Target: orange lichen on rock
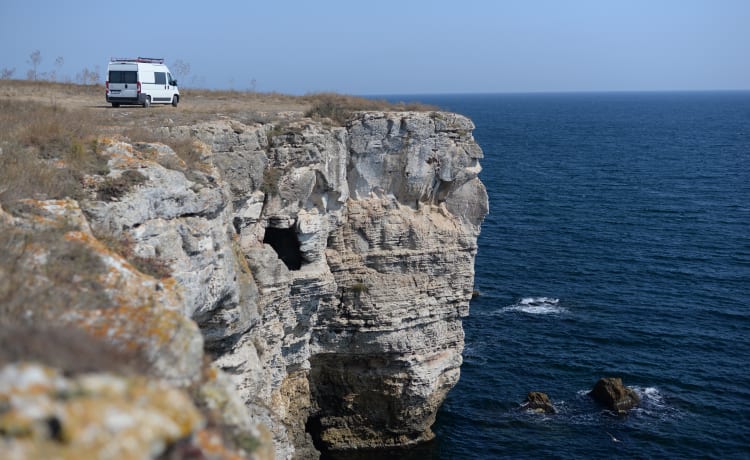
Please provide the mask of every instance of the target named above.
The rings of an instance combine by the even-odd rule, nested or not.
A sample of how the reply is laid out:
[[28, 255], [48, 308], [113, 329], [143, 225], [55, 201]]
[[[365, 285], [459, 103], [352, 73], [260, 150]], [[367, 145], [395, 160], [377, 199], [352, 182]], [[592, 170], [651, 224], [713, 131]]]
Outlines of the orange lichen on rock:
[[81, 231], [70, 231], [65, 233], [65, 239], [83, 244], [98, 256], [107, 268], [106, 272], [99, 274], [99, 280], [108, 293], [115, 304], [126, 306], [138, 306], [148, 303], [157, 304], [166, 309], [179, 309], [183, 301], [179, 287], [174, 280], [164, 279], [158, 280], [137, 270], [133, 265], [124, 258], [113, 251], [89, 232]]
[[[27, 238], [20, 238], [14, 248], [23, 258], [24, 276], [20, 277], [27, 289], [34, 283], [35, 289], [53, 289], [62, 295], [48, 296], [44, 310], [33, 311], [29, 317], [37, 317], [44, 313], [58, 324], [70, 325], [127, 351], [136, 351], [145, 360], [153, 374], [177, 382], [190, 382], [199, 377], [203, 343], [200, 331], [195, 322], [183, 315], [184, 302], [180, 287], [171, 279], [158, 280], [139, 271], [125, 259], [95, 237], [77, 203], [71, 200], [38, 201], [26, 200], [20, 216], [3, 216], [3, 222], [10, 224], [9, 230]], [[77, 303], [72, 305], [61, 299], [74, 299]]]
[[205, 457], [212, 460], [244, 460], [246, 457], [230, 449], [225, 446], [221, 437], [219, 434], [211, 430], [204, 429], [195, 434], [194, 442], [195, 444]]
[[22, 363], [0, 367], [0, 402], [5, 409], [0, 414], [0, 430], [4, 435], [0, 440], [0, 457], [26, 459], [56, 458], [66, 460], [89, 458], [134, 459], [155, 458], [166, 451], [178, 441], [189, 437], [204, 427], [204, 420], [185, 392], [171, 387], [165, 383], [140, 377], [121, 377], [110, 374], [85, 374], [69, 379], [53, 369], [39, 365]]

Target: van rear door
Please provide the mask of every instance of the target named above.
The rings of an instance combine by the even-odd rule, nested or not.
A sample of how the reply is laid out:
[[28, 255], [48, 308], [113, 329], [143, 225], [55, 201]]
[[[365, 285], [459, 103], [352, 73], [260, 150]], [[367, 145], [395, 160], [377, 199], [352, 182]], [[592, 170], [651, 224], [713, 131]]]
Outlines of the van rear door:
[[113, 98], [125, 98], [137, 100], [138, 96], [138, 69], [136, 64], [123, 64], [119, 65], [113, 65], [109, 66], [108, 85], [109, 96]]

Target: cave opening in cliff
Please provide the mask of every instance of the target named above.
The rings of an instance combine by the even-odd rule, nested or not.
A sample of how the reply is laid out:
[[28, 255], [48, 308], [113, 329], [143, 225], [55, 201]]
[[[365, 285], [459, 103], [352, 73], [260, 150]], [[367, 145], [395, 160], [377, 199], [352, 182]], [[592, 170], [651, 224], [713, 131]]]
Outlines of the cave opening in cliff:
[[266, 229], [263, 242], [269, 244], [276, 252], [278, 256], [285, 264], [289, 270], [299, 270], [304, 260], [300, 248], [300, 243], [294, 228], [276, 228], [268, 227]]

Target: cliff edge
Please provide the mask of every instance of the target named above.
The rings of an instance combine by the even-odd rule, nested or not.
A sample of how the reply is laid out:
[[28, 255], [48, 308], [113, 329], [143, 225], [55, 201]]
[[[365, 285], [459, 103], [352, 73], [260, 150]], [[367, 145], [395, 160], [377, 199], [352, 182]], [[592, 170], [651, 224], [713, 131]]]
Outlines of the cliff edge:
[[[157, 128], [163, 139], [188, 139], [193, 149], [188, 162], [163, 143], [138, 143], [122, 137], [98, 138], [99, 156], [107, 162], [106, 172], [86, 174], [84, 194], [72, 201], [27, 200], [0, 213], [6, 235], [20, 235], [3, 243], [17, 265], [0, 267], [8, 278], [22, 265], [24, 275], [13, 282], [73, 286], [74, 293], [103, 294], [85, 305], [67, 301], [52, 316], [86, 332], [113, 339], [115, 346], [137, 348], [149, 363], [151, 373], [181, 388], [201, 381], [201, 389], [222, 387], [225, 413], [230, 406], [234, 425], [257, 434], [269, 429], [276, 458], [315, 458], [318, 451], [404, 446], [432, 439], [431, 426], [441, 403], [459, 378], [463, 347], [462, 317], [467, 315], [473, 290], [474, 262], [481, 223], [488, 210], [487, 192], [478, 177], [482, 152], [472, 137], [473, 123], [463, 116], [441, 112], [359, 112], [342, 127], [298, 116], [276, 123], [244, 123], [233, 118]], [[82, 246], [98, 272], [95, 280], [51, 277], [42, 260], [15, 243], [41, 234], [40, 229], [53, 228], [66, 243]], [[15, 305], [17, 321], [29, 324], [28, 305]]]

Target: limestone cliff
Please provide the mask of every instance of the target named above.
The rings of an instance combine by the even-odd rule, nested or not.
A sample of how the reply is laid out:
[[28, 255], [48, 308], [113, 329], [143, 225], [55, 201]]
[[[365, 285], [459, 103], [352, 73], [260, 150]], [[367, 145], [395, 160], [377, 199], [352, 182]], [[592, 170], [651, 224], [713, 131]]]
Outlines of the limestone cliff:
[[[193, 138], [197, 157], [188, 165], [167, 146], [101, 138], [110, 169], [107, 176], [87, 176], [88, 198], [55, 207], [53, 203], [34, 204], [33, 208], [75, 216], [78, 233], [66, 233], [96, 247], [98, 240], [127, 242], [127, 253], [138, 260], [159, 261], [171, 276], [160, 280], [138, 273], [106, 286], [109, 297], [146, 296], [127, 312], [147, 303], [172, 316], [178, 312], [190, 320], [163, 347], [145, 346], [161, 376], [178, 384], [198, 374], [201, 341], [216, 370], [243, 402], [242, 427], [268, 426], [273, 435], [277, 458], [316, 458], [315, 447], [332, 450], [408, 445], [430, 439], [437, 409], [458, 379], [464, 340], [461, 319], [467, 315], [472, 293], [477, 236], [488, 207], [486, 190], [478, 178], [481, 150], [472, 138], [473, 123], [463, 116], [439, 112], [369, 112], [357, 114], [345, 127], [334, 127], [298, 116], [277, 124], [246, 124], [230, 119], [160, 129], [163, 136]], [[67, 321], [100, 331], [104, 319], [128, 316], [106, 312], [66, 312]], [[116, 194], [101, 193], [111, 181], [138, 178]], [[24, 212], [15, 211], [15, 217], [2, 213], [17, 228]], [[123, 336], [132, 337], [139, 327], [122, 325]]]

